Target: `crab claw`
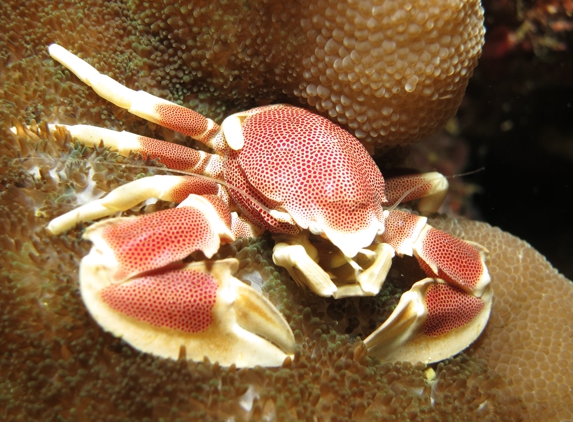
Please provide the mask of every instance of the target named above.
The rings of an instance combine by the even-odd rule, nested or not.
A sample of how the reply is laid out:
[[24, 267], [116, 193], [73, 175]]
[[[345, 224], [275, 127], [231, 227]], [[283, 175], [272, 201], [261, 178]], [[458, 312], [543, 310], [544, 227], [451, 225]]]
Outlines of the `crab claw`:
[[462, 240], [428, 225], [427, 218], [414, 215], [404, 211], [394, 210], [388, 214], [386, 221], [386, 230], [380, 239], [393, 247], [399, 255], [415, 256], [427, 276], [442, 279], [470, 294], [480, 297], [490, 283], [491, 279], [485, 262], [487, 250], [482, 246], [476, 243]]
[[233, 241], [234, 237], [226, 222], [222, 217], [216, 218], [218, 211], [206, 198], [192, 194], [183, 204], [187, 205], [136, 217], [123, 217], [108, 219], [94, 224], [86, 230], [83, 237], [93, 242], [96, 252], [102, 255], [101, 263], [111, 275], [113, 282], [118, 283], [145, 272], [157, 269], [182, 259], [196, 251], [202, 251], [208, 259], [218, 250], [222, 241]]
[[80, 271], [80, 289], [82, 297], [91, 315], [107, 331], [123, 339], [139, 350], [166, 358], [177, 359], [181, 357], [182, 345], [188, 359], [201, 361], [205, 357], [224, 365], [235, 364], [239, 367], [278, 366], [294, 351], [294, 336], [287, 322], [269, 300], [231, 275], [238, 270], [238, 261], [234, 259], [198, 262], [151, 272], [118, 284], [114, 280], [96, 247], [82, 260]]
[[483, 331], [490, 315], [493, 295], [491, 285], [486, 286], [481, 297], [477, 297], [437, 279], [427, 278], [414, 284], [410, 290], [402, 295], [397, 307], [388, 319], [364, 341], [370, 355], [380, 358], [384, 362], [402, 361], [432, 363], [448, 358], [468, 347]]
[[192, 195], [180, 207], [137, 217], [116, 218], [93, 224], [86, 231], [83, 237], [94, 242], [91, 251], [82, 261], [80, 271], [80, 288], [83, 300], [95, 320], [106, 330], [122, 338], [139, 350], [161, 356], [175, 359], [180, 356], [181, 345], [185, 347], [187, 358], [201, 361], [205, 356], [224, 365], [234, 364], [245, 367], [259, 365], [278, 366], [294, 350], [294, 337], [287, 323], [275, 307], [262, 295], [232, 276], [237, 271], [238, 261], [233, 259], [213, 262], [202, 262], [183, 265], [181, 260], [197, 250], [209, 258], [218, 250], [222, 241], [232, 240], [233, 236], [228, 226], [230, 218], [217, 207], [215, 199]]

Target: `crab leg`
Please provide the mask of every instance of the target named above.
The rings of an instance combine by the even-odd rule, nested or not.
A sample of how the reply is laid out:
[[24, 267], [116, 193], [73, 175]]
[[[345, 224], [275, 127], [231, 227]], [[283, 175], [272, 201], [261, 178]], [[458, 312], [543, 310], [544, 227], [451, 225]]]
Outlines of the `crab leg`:
[[57, 127], [64, 127], [73, 138], [88, 146], [97, 146], [103, 141], [104, 145], [124, 156], [129, 156], [130, 152], [141, 154], [144, 158], [158, 159], [170, 169], [185, 171], [217, 178], [221, 177], [222, 164], [219, 156], [200, 151], [180, 145], [152, 138], [142, 136], [126, 131], [121, 132], [89, 125], [72, 125], [50, 124], [49, 128], [56, 131]]
[[50, 56], [66, 67], [85, 83], [93, 88], [95, 92], [103, 98], [132, 113], [147, 120], [189, 136], [212, 147], [217, 150], [220, 148], [217, 137], [220, 132], [220, 128], [216, 123], [196, 112], [145, 92], [132, 90], [124, 86], [108, 76], [100, 74], [97, 70], [86, 62], [59, 45], [53, 44], [49, 46]]
[[48, 224], [47, 229], [53, 234], [58, 234], [75, 226], [76, 224], [105, 217], [120, 211], [125, 211], [150, 198], [155, 198], [180, 203], [179, 207], [192, 206], [196, 203], [198, 194], [210, 204], [235, 237], [256, 237], [262, 234], [262, 229], [233, 212], [229, 213], [228, 199], [224, 190], [215, 182], [192, 177], [164, 175], [156, 175], [150, 177], [139, 179], [118, 187], [102, 198], [85, 204], [67, 213], [57, 217]]
[[400, 176], [386, 179], [385, 192], [388, 205], [394, 205], [397, 201], [405, 202], [421, 198], [417, 207], [422, 215], [428, 215], [437, 211], [443, 202], [449, 186], [447, 179], [441, 174], [437, 172], [432, 172], [428, 173]]
[[113, 214], [119, 211], [125, 211], [150, 198], [154, 198], [181, 203], [191, 194], [210, 195], [219, 195], [219, 185], [213, 182], [186, 176], [157, 175], [135, 180], [117, 188], [104, 197], [98, 200], [90, 202], [52, 220], [47, 229], [55, 235], [71, 228], [78, 223], [100, 218]]
[[444, 280], [467, 292], [479, 297], [491, 280], [485, 264], [485, 249], [477, 244], [465, 241], [429, 226], [426, 218], [414, 215], [404, 211], [392, 210], [386, 220], [386, 231], [380, 236], [380, 240], [391, 245], [398, 255], [404, 255], [415, 256], [423, 269], [429, 277], [436, 277]]

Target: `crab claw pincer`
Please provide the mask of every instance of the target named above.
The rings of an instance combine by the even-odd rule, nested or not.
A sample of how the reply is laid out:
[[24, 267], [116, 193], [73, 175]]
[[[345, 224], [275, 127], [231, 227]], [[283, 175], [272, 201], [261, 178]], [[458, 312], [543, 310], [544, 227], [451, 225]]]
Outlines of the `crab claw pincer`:
[[[218, 250], [220, 239], [233, 238], [223, 223], [217, 230], [212, 227], [218, 220], [191, 207], [181, 207], [138, 217], [118, 218], [96, 223], [86, 230], [84, 237], [94, 242], [91, 251], [80, 263], [80, 289], [83, 300], [94, 319], [107, 331], [123, 339], [137, 349], [163, 357], [178, 359], [184, 346], [186, 358], [198, 361], [208, 358], [225, 366], [235, 364], [239, 367], [278, 366], [294, 351], [294, 337], [288, 323], [268, 299], [233, 276], [238, 269], [238, 261], [234, 259], [182, 263], [180, 259], [199, 249], [209, 258]], [[210, 235], [192, 236], [204, 230]]]
[[467, 242], [427, 225], [426, 219], [394, 209], [387, 220], [388, 231], [381, 237], [394, 247], [397, 253], [416, 257], [421, 267], [429, 277], [414, 284], [410, 290], [402, 295], [400, 301], [391, 316], [364, 341], [369, 353], [386, 361], [402, 360], [429, 363], [440, 361], [459, 352], [467, 347], [481, 334], [487, 323], [491, 311], [493, 291], [490, 283], [491, 279], [485, 261], [486, 250], [481, 246], [472, 242]]
[[440, 361], [454, 355], [469, 346], [485, 328], [491, 311], [493, 293], [491, 285], [487, 285], [481, 297], [470, 296], [462, 290], [438, 279], [427, 278], [414, 284], [411, 289], [402, 295], [396, 308], [390, 317], [364, 341], [370, 355], [379, 357], [384, 362], [402, 361], [431, 363]]

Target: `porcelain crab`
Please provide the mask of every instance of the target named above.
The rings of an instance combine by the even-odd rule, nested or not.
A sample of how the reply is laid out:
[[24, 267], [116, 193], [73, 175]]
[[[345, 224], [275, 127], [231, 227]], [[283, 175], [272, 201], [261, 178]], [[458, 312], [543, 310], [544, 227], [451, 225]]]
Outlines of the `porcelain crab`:
[[[90, 313], [101, 326], [144, 352], [176, 359], [183, 349], [188, 359], [202, 360], [205, 356], [224, 365], [250, 366], [278, 366], [295, 351], [294, 336], [286, 320], [265, 296], [234, 277], [239, 263], [234, 259], [211, 261], [221, 244], [242, 236], [256, 236], [266, 229], [274, 234], [273, 261], [286, 268], [296, 282], [321, 296], [341, 297], [375, 295], [379, 292], [395, 254], [415, 256], [428, 276], [403, 294], [391, 317], [364, 341], [370, 353], [387, 361], [403, 360], [429, 362], [442, 360], [466, 348], [484, 329], [491, 309], [492, 293], [483, 248], [430, 227], [425, 217], [391, 208], [394, 203], [420, 198], [420, 210], [434, 212], [442, 201], [447, 188], [447, 179], [436, 173], [406, 176], [384, 180], [374, 161], [356, 138], [321, 116], [290, 105], [270, 105], [227, 116], [221, 126], [196, 112], [141, 91], [133, 91], [99, 72], [83, 60], [58, 45], [49, 46], [50, 55], [106, 99], [136, 115], [189, 136], [211, 147], [213, 154], [133, 134], [84, 125], [65, 126], [71, 135], [88, 146], [102, 143], [121, 154], [136, 152], [160, 160], [169, 168], [199, 175], [158, 175], [136, 180], [49, 222], [48, 229], [56, 235], [80, 222], [106, 217], [153, 197], [179, 203], [178, 207], [141, 216], [112, 218], [91, 225], [83, 236], [94, 244], [80, 266], [80, 293]], [[184, 264], [183, 259], [200, 250], [206, 260]]]

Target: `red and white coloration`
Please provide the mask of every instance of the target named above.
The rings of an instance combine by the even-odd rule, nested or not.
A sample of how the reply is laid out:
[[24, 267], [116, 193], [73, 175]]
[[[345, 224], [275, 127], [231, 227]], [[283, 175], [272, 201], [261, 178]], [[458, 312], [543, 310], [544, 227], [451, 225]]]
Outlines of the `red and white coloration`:
[[109, 219], [91, 226], [83, 236], [93, 242], [92, 252], [81, 261], [80, 285], [83, 299], [97, 323], [142, 351], [177, 359], [183, 345], [190, 359], [209, 359], [240, 366], [278, 365], [295, 350], [294, 337], [286, 321], [266, 298], [232, 276], [237, 269], [237, 260], [205, 261], [183, 265], [182, 260], [198, 250], [209, 260], [222, 244], [240, 236], [255, 236], [268, 229], [277, 241], [272, 255], [276, 264], [285, 267], [298, 284], [306, 286], [318, 295], [338, 297], [376, 295], [384, 282], [395, 254], [415, 256], [430, 278], [418, 282], [403, 296], [396, 310], [384, 324], [364, 341], [371, 353], [384, 360], [437, 361], [452, 355], [467, 347], [485, 327], [491, 307], [491, 291], [483, 247], [452, 237], [427, 225], [425, 217], [383, 208], [399, 201], [420, 198], [420, 210], [432, 213], [440, 205], [448, 185], [443, 175], [432, 173], [384, 180], [377, 166], [357, 139], [329, 121], [306, 110], [287, 105], [264, 106], [229, 116], [220, 127], [200, 114], [141, 91], [136, 92], [97, 72], [93, 67], [61, 47], [52, 44], [49, 53], [104, 98], [141, 117], [190, 136], [214, 149], [215, 155], [132, 134], [83, 125], [65, 126], [74, 137], [88, 145], [104, 144], [124, 155], [134, 152], [158, 159], [172, 169], [210, 176], [208, 180], [185, 176], [155, 176], [131, 182], [50, 222], [48, 229], [55, 234], [73, 227], [76, 223], [109, 216], [153, 197], [180, 203], [177, 208], [139, 217]]
[[205, 356], [226, 366], [234, 364], [239, 367], [268, 366], [280, 366], [287, 355], [294, 353], [294, 338], [288, 324], [272, 304], [262, 295], [231, 275], [238, 270], [238, 260], [207, 261], [171, 267], [130, 279], [122, 284], [114, 284], [109, 272], [101, 269], [102, 260], [98, 250], [96, 246], [82, 260], [80, 270], [80, 292], [89, 312], [104, 329], [123, 339], [139, 350], [175, 360], [183, 356], [200, 362]]

